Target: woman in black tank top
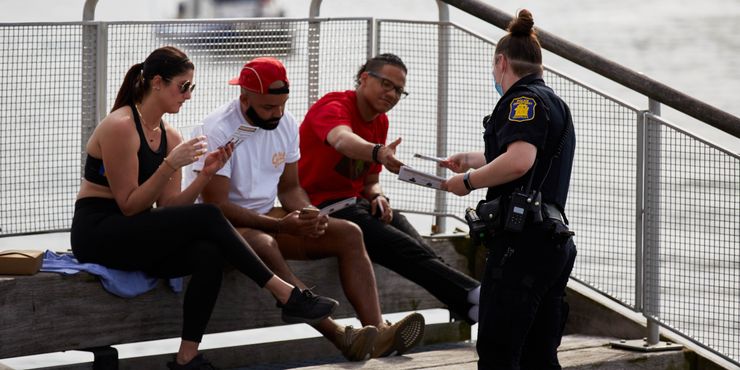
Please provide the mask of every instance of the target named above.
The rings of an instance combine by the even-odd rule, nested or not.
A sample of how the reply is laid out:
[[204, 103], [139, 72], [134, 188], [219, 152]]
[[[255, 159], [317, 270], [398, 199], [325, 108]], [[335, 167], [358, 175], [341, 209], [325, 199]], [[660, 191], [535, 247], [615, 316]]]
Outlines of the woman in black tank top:
[[[163, 47], [152, 52], [144, 62], [133, 65], [127, 73], [110, 114], [97, 126], [88, 143], [84, 177], [75, 207], [71, 236], [72, 249], [79, 262], [96, 263], [119, 270], [140, 270], [157, 277], [168, 278], [191, 275], [184, 299], [182, 341], [175, 360], [167, 364], [170, 369], [210, 369], [214, 368], [198, 353], [198, 347], [214, 306], [220, 288], [224, 265], [227, 261], [262, 287], [266, 288], [275, 296], [283, 310], [283, 319], [289, 322], [316, 322], [330, 315], [338, 303], [332, 299], [313, 295], [309, 290], [301, 291], [273, 274], [232, 226], [217, 207], [212, 205], [193, 205], [194, 201], [210, 179], [230, 157], [233, 147], [228, 145], [206, 154], [207, 144], [202, 136], [184, 142], [175, 129], [161, 121], [164, 113], [177, 113], [184, 102], [192, 97], [194, 65], [183, 52], [173, 47]], [[204, 168], [187, 189], [181, 189], [181, 168], [192, 163], [202, 155], [206, 155]]]

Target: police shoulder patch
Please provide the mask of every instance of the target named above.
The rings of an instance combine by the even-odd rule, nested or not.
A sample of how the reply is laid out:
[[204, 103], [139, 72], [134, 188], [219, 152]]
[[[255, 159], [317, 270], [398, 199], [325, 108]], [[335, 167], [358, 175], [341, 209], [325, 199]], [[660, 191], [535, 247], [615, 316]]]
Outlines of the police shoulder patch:
[[525, 96], [521, 96], [513, 99], [510, 105], [510, 112], [508, 117], [510, 121], [518, 122], [522, 122], [529, 121], [533, 120], [535, 116], [535, 107], [537, 103], [533, 98]]

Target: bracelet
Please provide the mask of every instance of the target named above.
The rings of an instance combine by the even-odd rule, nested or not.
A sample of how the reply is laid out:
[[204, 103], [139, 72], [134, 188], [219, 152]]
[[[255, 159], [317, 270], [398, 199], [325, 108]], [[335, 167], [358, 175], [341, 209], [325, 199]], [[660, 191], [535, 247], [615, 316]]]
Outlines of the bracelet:
[[372, 156], [372, 160], [377, 163], [381, 163], [380, 162], [377, 157], [380, 149], [383, 145], [381, 144], [375, 144], [374, 148], [373, 146]]
[[385, 198], [388, 203], [390, 203], [390, 200], [385, 194], [381, 193], [375, 193], [370, 199], [370, 201], [372, 201], [381, 196]]
[[164, 163], [174, 171], [177, 171], [177, 168], [174, 167], [167, 159], [168, 158], [164, 158], [163, 160], [163, 164]]
[[470, 175], [472, 172], [473, 171], [469, 172], [466, 172], [463, 177], [463, 181], [464, 185], [468, 191], [472, 191], [475, 190], [475, 189], [471, 183], [470, 180]]

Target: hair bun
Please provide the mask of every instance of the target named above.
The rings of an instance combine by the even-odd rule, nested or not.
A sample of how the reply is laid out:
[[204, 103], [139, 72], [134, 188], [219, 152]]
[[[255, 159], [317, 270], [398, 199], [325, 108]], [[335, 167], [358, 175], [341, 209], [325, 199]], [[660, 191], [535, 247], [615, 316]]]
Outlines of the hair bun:
[[533, 27], [534, 23], [532, 14], [528, 9], [523, 9], [518, 12], [517, 17], [512, 20], [509, 25], [508, 30], [513, 36], [530, 36], [533, 32]]

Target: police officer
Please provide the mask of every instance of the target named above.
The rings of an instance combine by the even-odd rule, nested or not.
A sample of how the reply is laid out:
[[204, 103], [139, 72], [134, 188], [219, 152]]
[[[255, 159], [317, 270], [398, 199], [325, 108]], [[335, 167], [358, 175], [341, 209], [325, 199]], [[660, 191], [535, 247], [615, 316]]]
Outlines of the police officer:
[[478, 208], [489, 212], [483, 220], [498, 220], [488, 223], [489, 234], [483, 241], [488, 250], [486, 269], [481, 288], [478, 339], [479, 369], [561, 369], [556, 355], [568, 310], [564, 298], [566, 285], [575, 260], [576, 250], [564, 215], [575, 146], [575, 136], [569, 108], [543, 81], [541, 48], [533, 26], [532, 13], [522, 9], [509, 25], [507, 34], [496, 45], [493, 71], [496, 90], [501, 96], [492, 114], [484, 119], [485, 152], [458, 153], [448, 158], [440, 165], [460, 174], [447, 179], [442, 188], [461, 196], [477, 188], [487, 187], [486, 206]]

